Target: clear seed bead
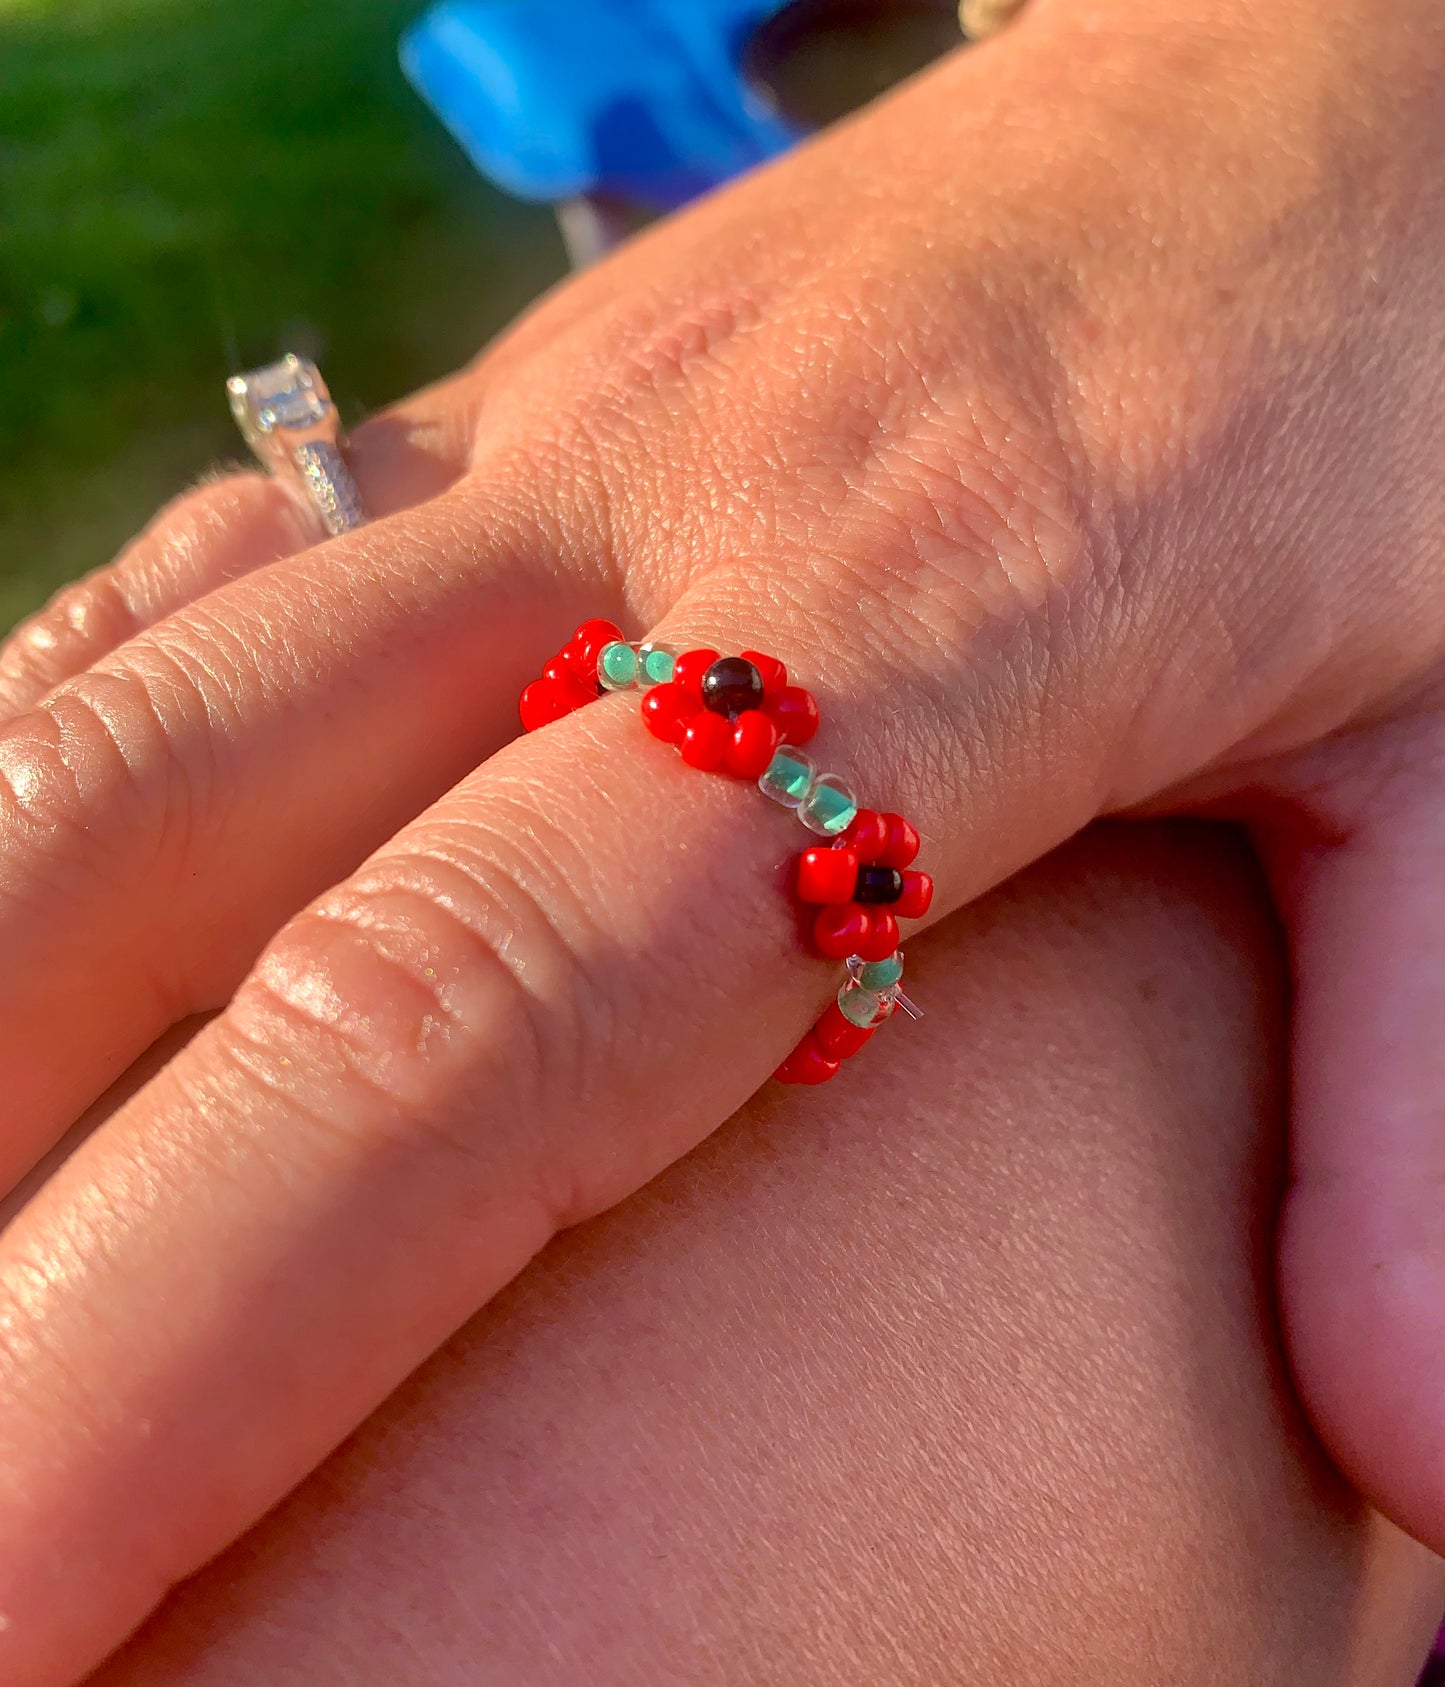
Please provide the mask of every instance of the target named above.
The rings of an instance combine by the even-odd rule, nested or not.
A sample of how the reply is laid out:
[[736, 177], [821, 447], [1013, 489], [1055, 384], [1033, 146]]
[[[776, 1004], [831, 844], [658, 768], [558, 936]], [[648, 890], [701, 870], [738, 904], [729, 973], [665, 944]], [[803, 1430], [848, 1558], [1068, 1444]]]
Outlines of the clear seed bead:
[[638, 674], [637, 683], [640, 688], [649, 688], [654, 685], [671, 682], [677, 653], [662, 644], [646, 643], [638, 647]]
[[639, 672], [638, 653], [631, 644], [617, 641], [606, 644], [600, 652], [598, 660], [598, 681], [606, 691], [619, 691], [630, 689], [637, 683]]
[[791, 745], [779, 747], [758, 781], [759, 789], [772, 800], [784, 807], [796, 809], [807, 797], [817, 776], [816, 764], [801, 751]]
[[851, 1024], [862, 1029], [870, 1029], [884, 1022], [893, 1012], [896, 999], [896, 987], [880, 991], [866, 989], [850, 978], [839, 990], [836, 1003], [842, 1015]]
[[833, 837], [845, 830], [858, 813], [858, 807], [851, 794], [841, 780], [832, 775], [823, 775], [816, 780], [805, 801], [800, 804], [798, 814], [804, 825], [817, 834], [826, 837]]

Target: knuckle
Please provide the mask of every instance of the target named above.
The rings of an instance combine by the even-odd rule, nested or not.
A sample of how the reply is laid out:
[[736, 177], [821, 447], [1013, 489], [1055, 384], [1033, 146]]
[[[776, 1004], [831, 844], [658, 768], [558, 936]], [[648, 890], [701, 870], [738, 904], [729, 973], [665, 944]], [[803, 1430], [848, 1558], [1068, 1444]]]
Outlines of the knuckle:
[[65, 677], [87, 666], [99, 656], [135, 635], [139, 624], [122, 579], [116, 568], [105, 568], [60, 590], [40, 611], [19, 626], [0, 650], [0, 691], [23, 702], [39, 697]]
[[614, 302], [601, 322], [588, 321], [558, 344], [557, 352], [565, 367], [573, 402], [568, 414], [630, 415], [641, 399], [671, 401], [681, 392], [684, 396], [727, 368], [731, 347], [764, 322], [767, 310], [761, 293], [751, 281], [719, 279], [681, 299], [664, 285], [641, 289]]
[[257, 566], [298, 551], [322, 537], [316, 518], [276, 481], [258, 474], [233, 472], [196, 487], [165, 507], [115, 562], [59, 590], [43, 608], [20, 625], [0, 647], [0, 696], [16, 707], [32, 705], [63, 680], [82, 671], [185, 602]]
[[549, 1169], [534, 1135], [535, 1121], [555, 1111], [558, 1098], [585, 1093], [581, 1065], [596, 1025], [583, 1025], [578, 1004], [598, 1000], [550, 903], [503, 863], [396, 854], [381, 858], [286, 927], [233, 1000], [227, 1019], [233, 1033], [268, 1068], [270, 1081], [304, 1085], [314, 1109], [347, 1133], [465, 1161], [488, 1177], [505, 1165], [510, 1184], [531, 1176], [538, 1206], [558, 1225], [575, 1209], [567, 1174]]
[[81, 830], [78, 778], [57, 722], [49, 712], [38, 711], [0, 731], [0, 843], [9, 851], [28, 841], [54, 840]]
[[724, 364], [728, 347], [761, 324], [766, 314], [757, 287], [745, 281], [729, 287], [715, 282], [705, 290], [681, 302], [645, 298], [623, 302], [620, 328], [604, 385], [623, 395], [638, 389], [657, 394], [690, 384]]
[[[745, 412], [751, 396], [735, 390], [741, 344], [764, 319], [764, 303], [749, 283], [723, 280], [681, 301], [660, 284], [610, 307], [601, 321], [585, 321], [543, 356], [538, 381], [509, 395], [498, 391], [489, 415], [479, 419], [472, 460], [473, 476], [528, 487], [533, 500], [565, 534], [568, 548], [606, 560], [627, 557], [634, 590], [654, 564], [658, 507], [675, 508], [691, 535], [698, 501], [675, 495], [702, 477], [718, 479], [726, 452], [720, 440], [735, 409]], [[670, 576], [696, 562], [688, 542], [668, 547]]]
[[[936, 642], [940, 614], [952, 619], [962, 634], [986, 626], [1002, 631], [1036, 618], [1060, 592], [1070, 593], [1093, 575], [1098, 543], [1076, 502], [1071, 471], [1061, 449], [1041, 438], [1026, 447], [1020, 439], [1029, 429], [973, 416], [930, 435], [926, 432], [878, 447], [856, 507], [868, 543], [883, 562], [873, 573], [889, 617], [905, 631], [921, 629]], [[1007, 431], [1007, 439], [989, 438], [995, 431]]]
[[995, 659], [971, 665], [972, 683], [982, 687], [991, 677], [1011, 707], [1022, 698], [1052, 690], [1054, 670], [1081, 631], [1079, 622], [1099, 612], [1094, 604], [1099, 539], [1076, 508], [1063, 465], [1036, 471], [1029, 485], [1014, 466], [975, 441], [954, 436], [939, 444], [881, 448], [841, 510], [827, 544], [816, 547], [805, 590], [821, 586], [832, 610], [839, 600], [862, 606], [879, 645], [902, 672], [940, 673], [940, 654], [986, 648]]
[[152, 686], [138, 673], [91, 674], [67, 685], [0, 732], [0, 844], [15, 863], [44, 871], [44, 865], [82, 860], [93, 873], [124, 860], [127, 877], [186, 836], [183, 818], [195, 804], [198, 783], [194, 759], [182, 756]]
[[[872, 752], [890, 766], [902, 761], [923, 776], [922, 784], [965, 767], [980, 790], [1050, 770], [1050, 743], [1065, 742], [1087, 772], [1079, 786], [1092, 788], [1095, 750], [1072, 715], [1082, 681], [1078, 651], [1089, 649], [1108, 610], [1118, 550], [1108, 522], [1087, 497], [1088, 476], [1046, 397], [1026, 392], [1001, 395], [986, 378], [959, 380], [893, 347], [881, 365], [889, 379], [854, 395], [858, 410], [828, 468], [827, 517], [804, 534], [807, 562], [790, 571], [784, 588], [806, 622], [834, 621], [842, 611], [868, 626], [866, 680], [874, 684], [879, 660], [892, 677], [890, 708], [878, 723]], [[895, 711], [900, 690], [908, 696], [906, 716]]]

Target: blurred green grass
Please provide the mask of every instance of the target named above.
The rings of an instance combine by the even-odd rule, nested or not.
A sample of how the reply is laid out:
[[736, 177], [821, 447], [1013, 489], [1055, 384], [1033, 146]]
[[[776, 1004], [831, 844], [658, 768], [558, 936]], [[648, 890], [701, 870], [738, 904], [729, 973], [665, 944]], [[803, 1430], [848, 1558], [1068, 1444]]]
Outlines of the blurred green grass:
[[217, 462], [240, 455], [222, 392], [225, 374], [293, 349], [317, 356], [348, 422], [463, 361], [565, 267], [550, 213], [503, 199], [478, 179], [399, 74], [395, 41], [421, 0], [0, 0], [0, 629], [40, 603], [60, 583], [107, 559], [166, 498]]

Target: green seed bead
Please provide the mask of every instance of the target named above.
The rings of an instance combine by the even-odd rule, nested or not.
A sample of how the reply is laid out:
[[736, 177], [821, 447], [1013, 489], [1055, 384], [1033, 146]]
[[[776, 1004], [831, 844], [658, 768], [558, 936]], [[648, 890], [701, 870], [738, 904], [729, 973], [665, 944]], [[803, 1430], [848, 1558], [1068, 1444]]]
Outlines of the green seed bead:
[[864, 963], [858, 970], [857, 981], [865, 989], [876, 992], [885, 991], [900, 982], [904, 968], [901, 952], [896, 952], [881, 961]]
[[837, 1004], [842, 1015], [848, 1022], [861, 1029], [869, 1029], [881, 1023], [890, 1016], [893, 1006], [892, 996], [863, 988], [850, 980], [839, 989]]
[[598, 664], [598, 678], [603, 687], [610, 691], [619, 691], [631, 688], [637, 682], [639, 670], [638, 656], [632, 646], [624, 642], [617, 641], [606, 644], [600, 654]]
[[782, 806], [795, 809], [805, 800], [816, 778], [816, 765], [802, 752], [790, 745], [778, 749], [758, 781], [759, 789], [768, 797]]
[[858, 814], [858, 807], [850, 792], [834, 775], [822, 775], [814, 784], [798, 810], [800, 820], [811, 830], [822, 836], [831, 837], [843, 832]]
[[643, 645], [638, 653], [639, 663], [638, 685], [649, 686], [671, 682], [676, 658], [672, 650], [660, 645]]

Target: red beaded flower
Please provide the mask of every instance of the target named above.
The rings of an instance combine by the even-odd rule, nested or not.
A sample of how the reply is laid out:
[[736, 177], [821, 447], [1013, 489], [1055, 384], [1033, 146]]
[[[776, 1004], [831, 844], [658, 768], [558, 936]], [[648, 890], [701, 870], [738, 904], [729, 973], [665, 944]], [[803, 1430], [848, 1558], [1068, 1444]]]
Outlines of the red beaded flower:
[[644, 696], [641, 713], [650, 731], [662, 741], [676, 745], [687, 764], [706, 771], [722, 771], [742, 779], [757, 780], [771, 762], [780, 742], [800, 745], [812, 737], [820, 724], [817, 704], [809, 692], [787, 683], [786, 669], [780, 661], [751, 650], [734, 657], [721, 657], [712, 649], [696, 649], [677, 656], [671, 680], [652, 687]]
[[934, 890], [931, 877], [910, 867], [921, 847], [917, 830], [901, 815], [862, 809], [835, 844], [805, 850], [797, 859], [795, 885], [799, 901], [819, 909], [812, 926], [813, 941], [821, 954], [837, 960], [856, 955], [867, 961], [883, 960], [899, 946], [898, 918], [920, 919], [928, 912]]
[[597, 665], [601, 650], [610, 643], [621, 639], [621, 630], [612, 622], [602, 619], [591, 619], [580, 626], [569, 642], [545, 667], [541, 678], [526, 687], [520, 699], [519, 712], [524, 730], [532, 732], [598, 699]]
[[[528, 732], [549, 724], [611, 691], [642, 691], [642, 718], [655, 737], [675, 745], [688, 765], [757, 782], [772, 800], [797, 811], [803, 824], [832, 841], [808, 849], [796, 859], [795, 888], [799, 901], [812, 910], [812, 941], [821, 955], [849, 961], [849, 976], [833, 1001], [776, 1072], [787, 1083], [820, 1083], [832, 1077], [898, 1007], [917, 1018], [917, 1010], [900, 991], [904, 957], [899, 953], [899, 918], [920, 919], [928, 912], [934, 886], [928, 875], [911, 869], [920, 846], [917, 830], [901, 815], [856, 808], [844, 783], [830, 775], [820, 775], [806, 755], [778, 755], [780, 745], [801, 746], [817, 733], [820, 712], [810, 692], [789, 684], [783, 663], [753, 650], [725, 658], [713, 649], [694, 649], [676, 657], [662, 644], [626, 644], [614, 623], [601, 619], [585, 622], [521, 697], [521, 720]], [[841, 834], [831, 835], [850, 813], [853, 817]]]

